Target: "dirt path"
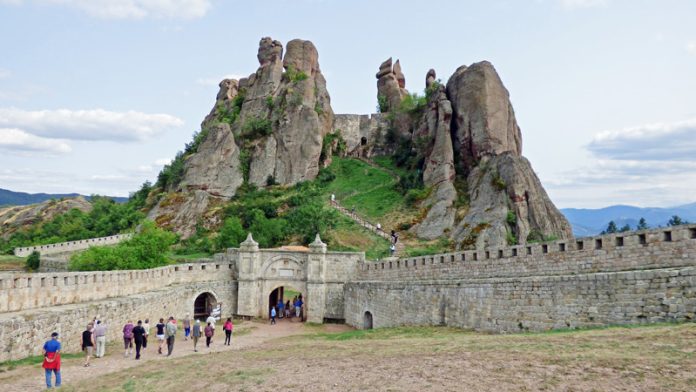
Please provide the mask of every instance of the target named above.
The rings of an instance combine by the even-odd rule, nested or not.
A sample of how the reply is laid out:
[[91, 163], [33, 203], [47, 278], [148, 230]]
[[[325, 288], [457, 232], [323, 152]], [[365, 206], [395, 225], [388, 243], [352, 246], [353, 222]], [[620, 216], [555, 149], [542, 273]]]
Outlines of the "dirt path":
[[[223, 345], [224, 339], [224, 333], [221, 325], [217, 325], [217, 333], [210, 348], [205, 348], [205, 338], [198, 341], [198, 352], [193, 352], [193, 344], [191, 340], [185, 341], [183, 337], [183, 330], [179, 329], [172, 356], [174, 358], [195, 355], [203, 355], [214, 352], [241, 350], [258, 346], [272, 339], [301, 334], [307, 332], [303, 323], [281, 320], [275, 326], [267, 323], [246, 321], [235, 324], [235, 330], [240, 336], [233, 335], [230, 346]], [[166, 361], [170, 359], [164, 355], [157, 355], [157, 342], [151, 343], [151, 339], [147, 349], [141, 351], [141, 357], [139, 361], [134, 360], [135, 352], [128, 358], [124, 358], [121, 344], [109, 344], [107, 348], [105, 357], [91, 360], [91, 366], [87, 368], [83, 366], [84, 358], [63, 360], [61, 372], [63, 385], [70, 385], [80, 381], [94, 378], [140, 365], [144, 362], [155, 361]], [[39, 391], [45, 389], [44, 372], [40, 365], [23, 366], [0, 375], [0, 388], [1, 392], [20, 391]], [[344, 329], [348, 327], [338, 326]]]

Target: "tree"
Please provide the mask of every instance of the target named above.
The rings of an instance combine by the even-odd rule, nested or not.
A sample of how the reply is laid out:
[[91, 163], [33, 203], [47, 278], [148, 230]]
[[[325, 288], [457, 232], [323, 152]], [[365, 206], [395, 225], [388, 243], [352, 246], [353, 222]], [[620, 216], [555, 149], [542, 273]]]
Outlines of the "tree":
[[648, 226], [646, 221], [645, 218], [641, 217], [637, 225], [636, 230], [643, 230], [648, 229]]
[[619, 231], [620, 232], [627, 232], [631, 230], [629, 224], [626, 224], [620, 228]]
[[601, 233], [604, 234], [608, 234], [615, 233], [619, 230], [618, 229], [615, 222], [613, 220], [609, 222], [607, 228]]
[[215, 248], [218, 250], [223, 250], [230, 247], [239, 247], [239, 244], [246, 238], [246, 232], [243, 227], [241, 220], [237, 217], [230, 217], [225, 220], [215, 241]]
[[669, 226], [676, 226], [686, 224], [690, 223], [689, 222], [676, 215], [673, 215], [669, 220], [667, 224]]
[[28, 257], [26, 261], [26, 268], [30, 271], [35, 271], [39, 269], [40, 263], [40, 256], [39, 252], [35, 251], [33, 251]]

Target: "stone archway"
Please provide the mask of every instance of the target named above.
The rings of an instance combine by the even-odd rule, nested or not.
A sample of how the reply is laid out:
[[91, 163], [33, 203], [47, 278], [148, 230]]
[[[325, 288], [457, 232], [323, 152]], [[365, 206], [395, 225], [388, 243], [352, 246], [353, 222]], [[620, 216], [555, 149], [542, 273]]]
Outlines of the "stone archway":
[[[290, 284], [284, 284], [279, 286], [278, 286], [271, 290], [268, 296], [268, 315], [270, 315], [271, 308], [275, 306], [279, 318], [285, 318], [285, 316], [280, 314], [279, 309], [279, 300], [282, 300], [283, 304], [283, 310], [287, 309], [288, 304], [291, 310], [290, 317], [291, 320], [298, 320], [303, 322], [306, 320], [307, 298], [303, 290]], [[294, 309], [294, 300], [298, 298], [301, 299], [303, 305], [300, 309], [299, 318], [297, 318], [297, 314]]]
[[218, 305], [218, 301], [214, 294], [210, 292], [202, 292], [195, 298], [193, 306], [193, 319], [199, 319], [204, 320], [212, 314], [216, 309]]
[[367, 311], [364, 313], [363, 322], [363, 329], [373, 329], [373, 317], [371, 312]]

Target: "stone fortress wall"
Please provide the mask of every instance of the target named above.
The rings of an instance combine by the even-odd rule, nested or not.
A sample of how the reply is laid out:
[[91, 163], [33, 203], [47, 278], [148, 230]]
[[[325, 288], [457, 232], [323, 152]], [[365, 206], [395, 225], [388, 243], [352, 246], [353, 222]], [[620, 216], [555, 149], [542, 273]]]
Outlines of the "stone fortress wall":
[[90, 272], [37, 273], [10, 273], [0, 274], [0, 362], [40, 354], [42, 344], [53, 331], [59, 331], [66, 352], [79, 351], [79, 337], [88, 322], [98, 315], [108, 326], [108, 341], [117, 341], [121, 340], [121, 329], [126, 321], [149, 318], [153, 327], [159, 318], [166, 318], [172, 315], [178, 319], [193, 314], [193, 303], [201, 293], [209, 293], [222, 305], [223, 315], [228, 316], [236, 313], [237, 299], [236, 262], [230, 258], [235, 255], [231, 252], [226, 255], [216, 255], [214, 262], [182, 264], [146, 270]]
[[557, 328], [666, 321], [687, 321], [696, 318], [696, 224], [674, 227], [536, 244], [451, 253], [362, 264], [356, 281], [346, 285], [346, 322], [361, 329], [369, 316], [374, 327], [406, 325], [444, 325], [498, 332], [536, 331]]
[[76, 251], [86, 249], [92, 246], [97, 246], [112, 245], [128, 239], [133, 235], [129, 233], [124, 234], [119, 234], [111, 236], [71, 241], [59, 243], [15, 248], [14, 253], [16, 256], [25, 257], [29, 255], [34, 251], [38, 252], [42, 255], [46, 255]]
[[377, 262], [365, 261], [363, 253], [330, 252], [318, 238], [307, 250], [259, 249], [253, 239], [206, 262], [173, 265], [149, 270], [96, 272], [0, 273], [0, 361], [38, 354], [43, 341], [55, 330], [61, 333], [67, 351], [78, 351], [77, 337], [87, 322], [98, 314], [110, 325], [109, 340], [120, 340], [120, 328], [128, 320], [150, 318], [153, 325], [158, 318], [173, 315], [179, 319], [193, 312], [193, 302], [202, 293], [209, 293], [223, 305], [223, 315], [266, 317], [270, 292], [280, 286], [297, 289], [307, 297], [308, 321], [342, 320], [358, 328], [365, 328], [368, 311], [373, 328], [407, 325], [444, 325], [496, 332], [537, 331], [558, 328], [669, 321], [687, 321], [696, 318], [696, 224], [561, 241], [406, 258], [392, 258]]

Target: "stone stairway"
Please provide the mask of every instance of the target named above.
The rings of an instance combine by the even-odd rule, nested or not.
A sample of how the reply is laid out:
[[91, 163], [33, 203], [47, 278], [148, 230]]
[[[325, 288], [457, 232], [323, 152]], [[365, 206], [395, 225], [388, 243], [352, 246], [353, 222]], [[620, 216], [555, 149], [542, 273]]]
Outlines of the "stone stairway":
[[[353, 211], [340, 205], [338, 201], [336, 200], [330, 202], [331, 206], [337, 210], [345, 216], [349, 218], [359, 225], [377, 235], [391, 242], [391, 234], [381, 229], [378, 229], [376, 225], [359, 216]], [[373, 167], [384, 171], [388, 173], [398, 182], [400, 178], [396, 173], [386, 168], [379, 166], [373, 162], [366, 158], [358, 156], [352, 158], [355, 158]], [[405, 247], [400, 239], [396, 244], [396, 250], [394, 254], [395, 257], [402, 255]]]

